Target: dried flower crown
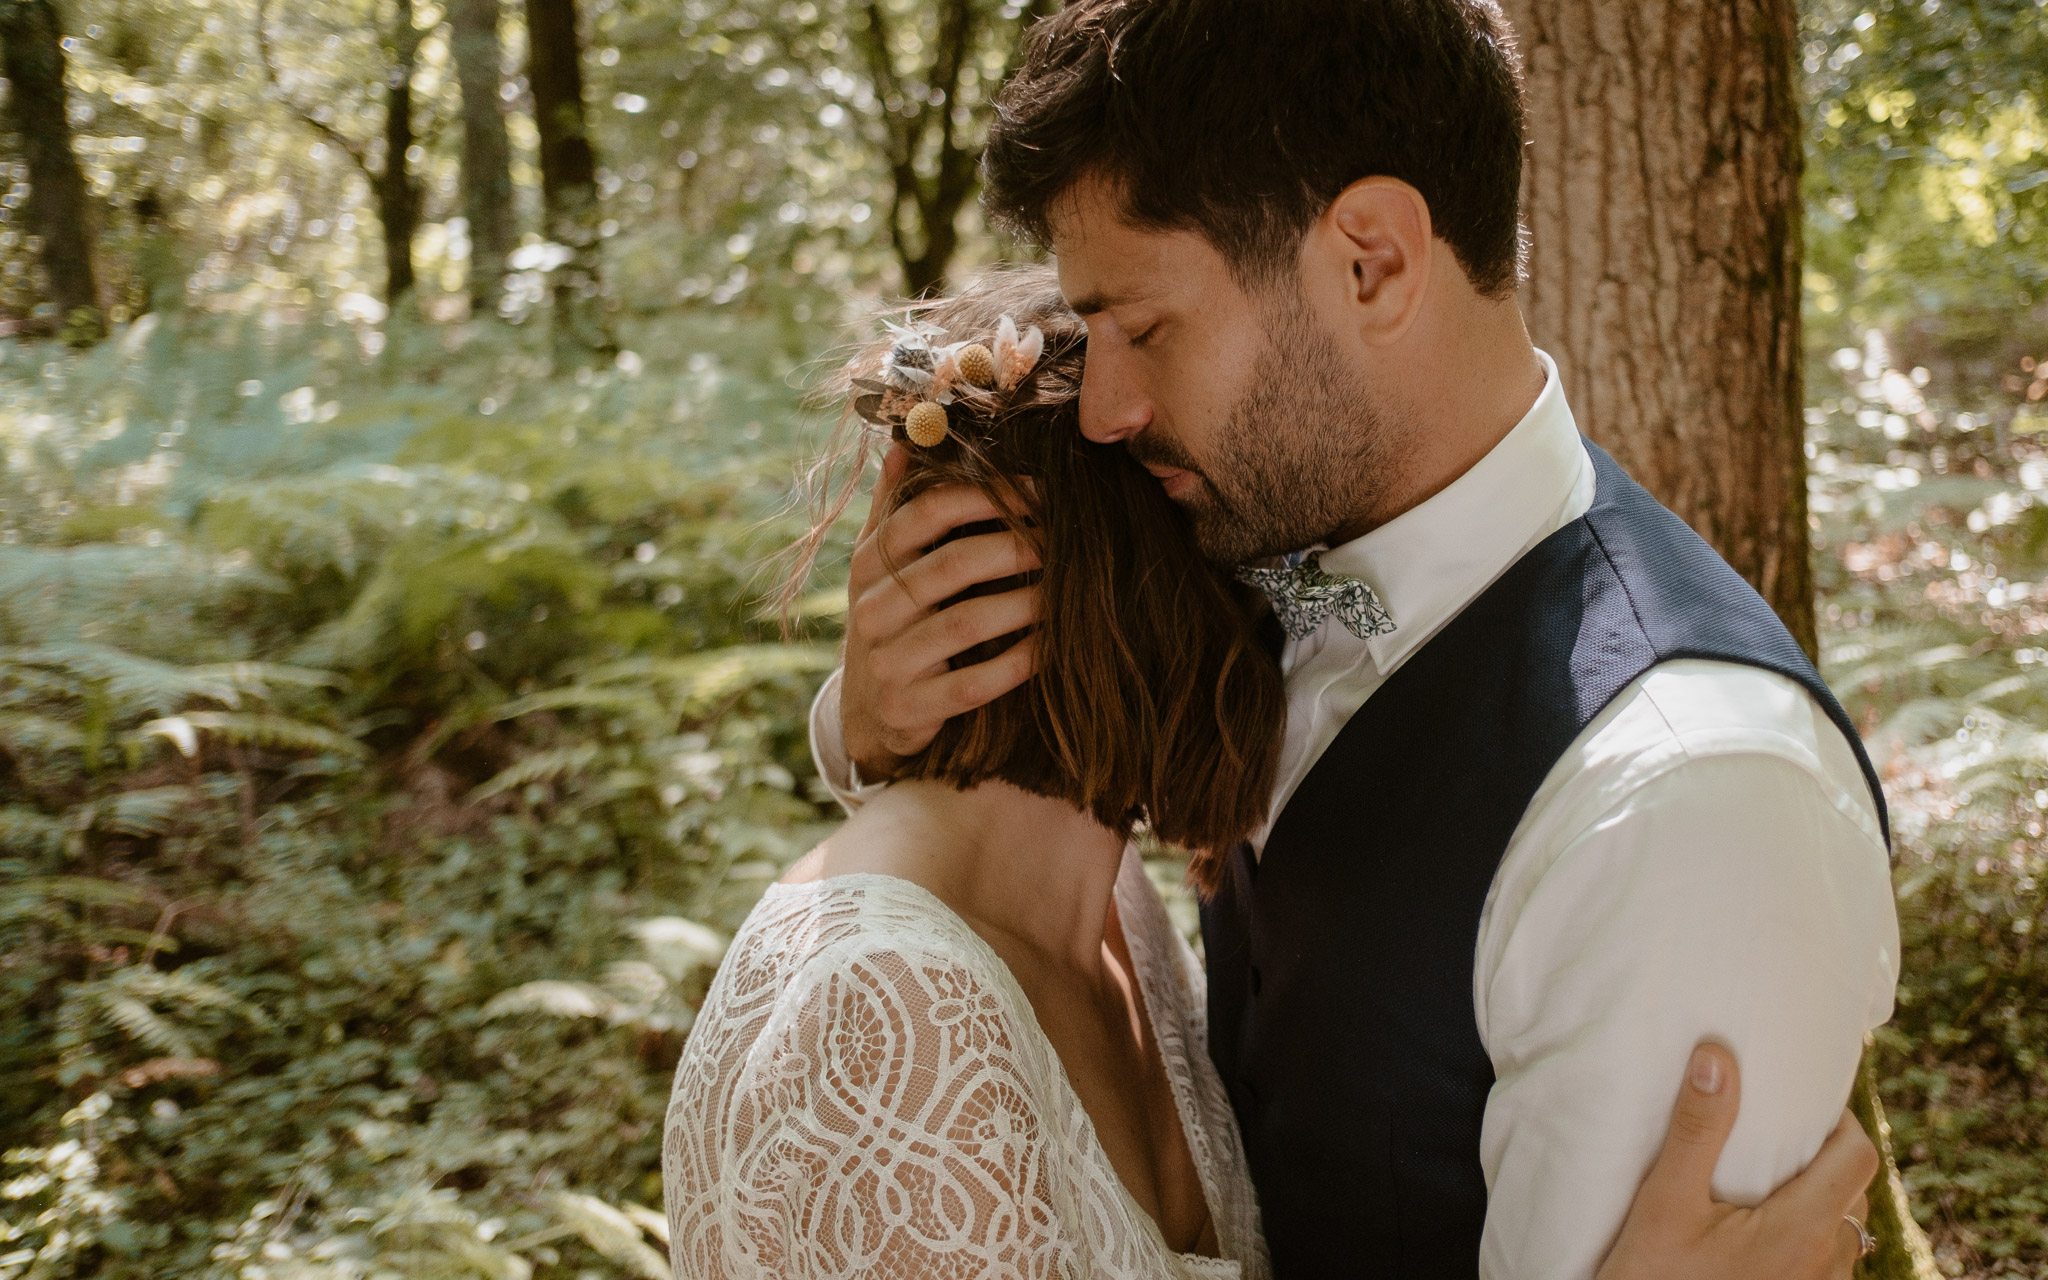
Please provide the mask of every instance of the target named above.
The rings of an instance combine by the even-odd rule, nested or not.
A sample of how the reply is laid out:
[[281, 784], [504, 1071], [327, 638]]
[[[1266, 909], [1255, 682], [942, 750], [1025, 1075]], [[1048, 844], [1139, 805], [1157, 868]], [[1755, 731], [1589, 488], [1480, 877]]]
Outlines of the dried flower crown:
[[919, 448], [934, 448], [948, 437], [950, 425], [947, 407], [961, 401], [986, 403], [1014, 391], [1036, 367], [1044, 351], [1044, 333], [1034, 325], [1020, 335], [1013, 318], [1002, 316], [992, 343], [964, 342], [942, 345], [943, 331], [929, 323], [887, 324], [894, 341], [878, 378], [854, 378], [854, 411], [865, 421], [894, 431], [898, 428]]

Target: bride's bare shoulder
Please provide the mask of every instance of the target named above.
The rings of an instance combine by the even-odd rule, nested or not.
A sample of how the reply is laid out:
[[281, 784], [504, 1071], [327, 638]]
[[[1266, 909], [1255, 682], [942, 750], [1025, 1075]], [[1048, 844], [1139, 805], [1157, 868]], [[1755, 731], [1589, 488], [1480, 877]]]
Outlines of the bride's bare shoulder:
[[892, 788], [853, 814], [844, 824], [789, 868], [779, 880], [784, 884], [802, 884], [852, 874], [878, 874], [908, 880], [936, 893], [934, 833], [920, 807], [907, 797], [897, 798]]

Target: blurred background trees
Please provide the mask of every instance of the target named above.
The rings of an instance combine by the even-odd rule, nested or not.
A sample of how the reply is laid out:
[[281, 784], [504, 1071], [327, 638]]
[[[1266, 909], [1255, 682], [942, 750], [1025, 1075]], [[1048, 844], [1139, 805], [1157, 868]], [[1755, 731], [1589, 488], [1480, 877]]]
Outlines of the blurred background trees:
[[[658, 1129], [670, 1069], [722, 943], [762, 889], [832, 816], [810, 777], [801, 717], [844, 604], [827, 585], [794, 645], [758, 614], [767, 559], [793, 526], [788, 478], [810, 439], [799, 396], [875, 298], [927, 291], [1014, 251], [981, 225], [972, 163], [1033, 0], [0, 0], [6, 84], [0, 151], [0, 1058], [0, 1277], [660, 1276]], [[1754, 31], [1689, 11], [1646, 46], [1646, 8], [1518, 4], [1534, 75], [1532, 318], [1569, 367], [1631, 343], [1628, 387], [1573, 390], [1597, 433], [1611, 406], [1684, 426], [1661, 444], [1709, 528], [1774, 469], [1810, 470], [1769, 537], [1809, 536], [1822, 662], [1874, 745], [1896, 805], [1907, 978], [1877, 1061], [1906, 1183], [1947, 1275], [2039, 1275], [2048, 1264], [2048, 987], [2036, 949], [2048, 856], [2048, 450], [2048, 131], [2040, 91], [2048, 13], [2036, 0], [1809, 0]], [[1778, 452], [1699, 442], [1751, 414]], [[1645, 272], [1663, 287], [1638, 299], [1612, 283]]]
[[91, 228], [99, 211], [90, 205], [74, 146], [67, 85], [65, 44], [57, 11], [48, 0], [11, 0], [0, 9], [0, 64], [10, 85], [8, 121], [17, 143], [26, 182], [21, 187], [20, 205], [25, 225], [42, 246], [36, 262], [45, 277], [46, 304], [77, 341], [88, 342], [100, 336], [99, 299], [94, 267], [95, 246]]

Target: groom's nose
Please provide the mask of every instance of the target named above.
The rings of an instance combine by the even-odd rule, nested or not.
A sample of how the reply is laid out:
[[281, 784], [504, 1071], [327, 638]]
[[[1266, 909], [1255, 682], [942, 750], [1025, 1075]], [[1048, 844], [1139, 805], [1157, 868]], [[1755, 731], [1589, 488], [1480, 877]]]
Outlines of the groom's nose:
[[1098, 444], [1128, 441], [1151, 425], [1154, 414], [1151, 399], [1137, 382], [1117, 367], [1118, 362], [1114, 354], [1090, 352], [1084, 367], [1079, 412], [1082, 434]]

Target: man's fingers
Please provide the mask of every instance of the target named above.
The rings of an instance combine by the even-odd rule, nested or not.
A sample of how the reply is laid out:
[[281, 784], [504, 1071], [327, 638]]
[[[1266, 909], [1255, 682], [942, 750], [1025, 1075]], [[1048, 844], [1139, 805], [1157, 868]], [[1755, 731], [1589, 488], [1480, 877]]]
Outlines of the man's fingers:
[[1023, 629], [1037, 620], [1040, 594], [1028, 587], [962, 601], [913, 625], [888, 645], [876, 649], [870, 661], [875, 675], [884, 685], [907, 686], [921, 678], [943, 674], [945, 665], [955, 656], [979, 644]]
[[[1863, 1246], [1864, 1232], [1869, 1230], [1869, 1202], [1866, 1194], [1859, 1194], [1845, 1215], [1835, 1239], [1830, 1261], [1829, 1280], [1852, 1280], [1858, 1263], [1864, 1256]], [[1850, 1221], [1852, 1217], [1855, 1223], [1864, 1225], [1861, 1232]]]
[[977, 535], [950, 542], [909, 565], [897, 576], [882, 575], [854, 597], [852, 628], [872, 643], [886, 643], [926, 616], [931, 609], [975, 585], [1005, 579], [1038, 567], [1038, 556], [1024, 540], [1008, 531]]
[[1841, 1212], [1856, 1212], [1860, 1206], [1859, 1220], [1868, 1210], [1868, 1192], [1881, 1164], [1878, 1151], [1853, 1114], [1845, 1109], [1835, 1129], [1816, 1157], [1795, 1181], [1813, 1184], [1810, 1191], [1818, 1205]]
[[[1852, 1280], [1857, 1262], [1863, 1258], [1863, 1232], [1855, 1230], [1845, 1219], [1843, 1224], [1844, 1240], [1844, 1256], [1838, 1256], [1831, 1274], [1831, 1280]], [[1851, 1217], [1867, 1231], [1870, 1217], [1870, 1203], [1866, 1191], [1857, 1195], [1846, 1216]]]
[[887, 518], [870, 544], [879, 559], [880, 572], [904, 568], [953, 529], [966, 524], [1002, 519], [1002, 512], [988, 496], [976, 488], [962, 485], [945, 485], [927, 491], [901, 506]]
[[1856, 1264], [1862, 1255], [1861, 1237], [1845, 1219], [1838, 1225], [1828, 1256], [1827, 1280], [1852, 1280]]
[[1718, 1044], [1704, 1043], [1696, 1046], [1689, 1061], [1663, 1146], [1644, 1183], [1639, 1197], [1646, 1201], [1653, 1198], [1674, 1211], [1685, 1211], [1696, 1205], [1703, 1209], [1711, 1198], [1712, 1174], [1739, 1111], [1740, 1081], [1733, 1053]]
[[1845, 1110], [1835, 1129], [1809, 1166], [1766, 1201], [1763, 1210], [1781, 1212], [1793, 1219], [1827, 1221], [1851, 1213], [1865, 1221], [1868, 1209], [1867, 1191], [1880, 1165], [1878, 1152], [1851, 1112]]
[[947, 673], [932, 682], [940, 697], [957, 709], [948, 713], [949, 717], [983, 706], [1027, 681], [1036, 671], [1036, 644], [1034, 636], [1027, 636], [1001, 654], [984, 662]]
[[1867, 1190], [1879, 1166], [1878, 1153], [1852, 1114], [1845, 1111], [1835, 1130], [1807, 1168], [1772, 1194], [1757, 1210], [1767, 1229], [1793, 1239], [1807, 1239], [1830, 1260], [1830, 1276], [1847, 1277], [1860, 1249], [1860, 1238], [1845, 1218], [1868, 1223]]
[[933, 608], [973, 586], [1012, 577], [1041, 567], [1037, 552], [1019, 535], [1008, 530], [965, 537], [938, 547], [902, 571], [901, 578], [910, 596], [920, 609]]
[[1035, 671], [1036, 649], [1033, 637], [1027, 636], [1000, 654], [979, 664], [937, 674], [912, 685], [901, 694], [901, 703], [889, 718], [893, 723], [934, 725], [982, 706], [1027, 681]]

